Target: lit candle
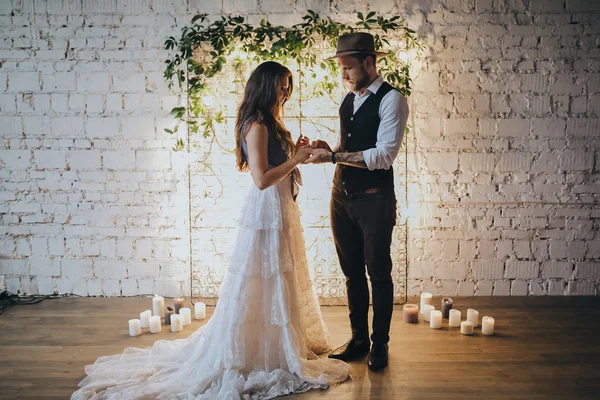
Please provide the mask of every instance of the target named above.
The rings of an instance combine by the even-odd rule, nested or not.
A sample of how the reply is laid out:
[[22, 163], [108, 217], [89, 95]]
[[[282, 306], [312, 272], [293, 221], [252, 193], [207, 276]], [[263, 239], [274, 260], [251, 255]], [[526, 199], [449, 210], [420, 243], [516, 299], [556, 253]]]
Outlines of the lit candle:
[[141, 335], [142, 331], [141, 330], [141, 323], [140, 319], [133, 319], [129, 320], [129, 332], [130, 336], [136, 336]]
[[420, 313], [423, 314], [424, 314], [425, 308], [424, 306], [430, 304], [432, 304], [432, 294], [427, 292], [423, 292], [420, 296]]
[[423, 317], [426, 322], [430, 322], [430, 312], [434, 310], [435, 310], [435, 308], [434, 306], [430, 304], [427, 304], [423, 307], [425, 307], [425, 309], [423, 312]]
[[151, 316], [151, 312], [150, 310], [146, 310], [142, 312], [141, 311], [140, 316], [141, 328], [148, 328], [149, 326], [149, 319]]
[[157, 296], [155, 295], [152, 300], [153, 310], [152, 314], [155, 316], [158, 316], [162, 318], [165, 316], [164, 306], [165, 308], [164, 298], [161, 296]]
[[149, 319], [149, 329], [150, 333], [156, 333], [161, 332], [161, 317], [157, 315], [158, 316], [151, 316]]
[[455, 309], [451, 309], [450, 311], [449, 309], [449, 326], [452, 327], [460, 327], [461, 325], [461, 313], [460, 311]]
[[176, 298], [172, 301], [174, 301], [173, 305], [174, 307], [174, 312], [175, 314], [179, 314], [179, 310], [184, 307], [184, 299], [182, 298]]
[[405, 304], [403, 307], [403, 313], [404, 321], [408, 323], [416, 323], [418, 322], [418, 318], [419, 310], [418, 306], [414, 304]]
[[205, 319], [206, 317], [206, 307], [205, 303], [201, 302], [198, 302], [194, 304], [194, 318], [197, 320]]
[[183, 330], [183, 325], [182, 316], [178, 314], [172, 314], [171, 317], [171, 331], [174, 332], [179, 332]]
[[488, 316], [484, 316], [482, 319], [482, 334], [487, 335], [492, 335], [494, 334], [494, 330], [495, 322], [494, 318]]
[[472, 335], [473, 333], [473, 324], [469, 321], [462, 321], [461, 324], [460, 328], [461, 334], [466, 335]]
[[430, 311], [430, 327], [433, 329], [441, 329], [442, 325], [442, 311], [438, 310], [434, 310]]
[[166, 306], [165, 309], [165, 325], [170, 325], [171, 316], [174, 314], [174, 307], [172, 306]]
[[470, 321], [473, 325], [473, 327], [477, 327], [479, 324], [479, 312], [476, 310], [472, 309], [468, 309], [467, 312], [467, 321]]
[[453, 307], [453, 302], [452, 298], [448, 297], [444, 297], [443, 299], [442, 297], [442, 310], [443, 318], [448, 319], [449, 317], [449, 312]]
[[182, 319], [183, 326], [186, 326], [191, 324], [191, 309], [189, 308], [181, 308], [179, 314], [181, 315]]

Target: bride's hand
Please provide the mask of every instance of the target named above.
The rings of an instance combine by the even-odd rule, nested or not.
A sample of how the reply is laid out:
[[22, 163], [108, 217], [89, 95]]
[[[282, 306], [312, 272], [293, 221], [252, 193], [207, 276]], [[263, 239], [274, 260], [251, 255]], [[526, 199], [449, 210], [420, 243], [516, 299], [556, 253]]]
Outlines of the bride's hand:
[[294, 158], [298, 164], [302, 163], [307, 160], [310, 156], [309, 152], [308, 152], [306, 147], [298, 147], [295, 152], [294, 157]]
[[295, 146], [296, 152], [299, 148], [303, 147], [310, 146], [310, 140], [308, 137], [301, 135], [300, 135], [296, 142]]

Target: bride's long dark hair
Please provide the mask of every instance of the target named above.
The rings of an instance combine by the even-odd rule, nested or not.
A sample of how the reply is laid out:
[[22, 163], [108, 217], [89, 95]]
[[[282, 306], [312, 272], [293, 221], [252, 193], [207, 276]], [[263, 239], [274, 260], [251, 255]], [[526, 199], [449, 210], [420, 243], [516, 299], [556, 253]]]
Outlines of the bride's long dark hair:
[[[238, 108], [235, 128], [236, 150], [236, 166], [241, 171], [248, 171], [248, 162], [242, 150], [242, 141], [253, 123], [261, 123], [266, 125], [268, 130], [273, 133], [280, 142], [284, 143], [289, 156], [293, 154], [295, 146], [290, 133], [284, 126], [281, 118], [282, 106], [289, 98], [293, 89], [293, 79], [290, 70], [277, 62], [269, 61], [261, 64], [253, 71], [246, 85], [243, 98]], [[278, 101], [281, 88], [280, 78], [287, 77], [288, 81], [288, 87], [287, 96], [282, 103]]]

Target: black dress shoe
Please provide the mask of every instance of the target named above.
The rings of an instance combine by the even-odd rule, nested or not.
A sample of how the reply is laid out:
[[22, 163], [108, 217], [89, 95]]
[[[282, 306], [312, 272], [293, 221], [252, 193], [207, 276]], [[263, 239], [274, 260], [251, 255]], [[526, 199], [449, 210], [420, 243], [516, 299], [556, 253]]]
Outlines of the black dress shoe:
[[368, 362], [368, 366], [371, 371], [378, 371], [385, 368], [388, 364], [388, 344], [382, 344], [374, 343], [370, 352]]
[[360, 359], [364, 357], [369, 353], [370, 345], [369, 340], [359, 340], [351, 339], [343, 345], [333, 351], [328, 357], [345, 361], [350, 361]]

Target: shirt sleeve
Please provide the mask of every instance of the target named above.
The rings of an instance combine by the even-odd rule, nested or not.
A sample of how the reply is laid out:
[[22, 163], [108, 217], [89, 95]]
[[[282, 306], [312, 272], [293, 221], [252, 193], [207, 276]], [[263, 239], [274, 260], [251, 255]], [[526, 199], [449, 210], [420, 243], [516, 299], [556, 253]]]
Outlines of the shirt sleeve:
[[406, 98], [396, 90], [392, 90], [385, 95], [381, 102], [379, 111], [380, 117], [380, 124], [377, 133], [376, 147], [362, 151], [368, 170], [383, 169], [388, 170], [397, 156], [403, 139], [405, 129], [407, 122], [409, 109]]

